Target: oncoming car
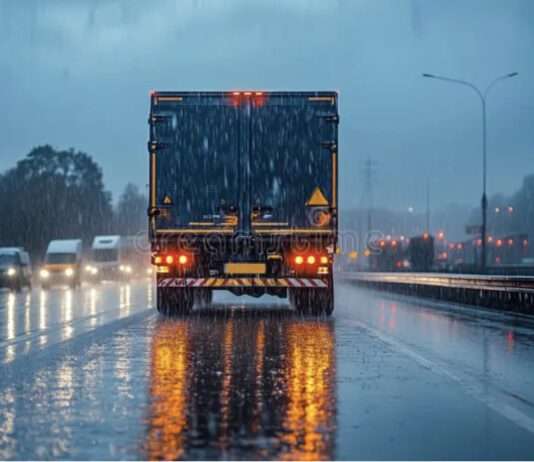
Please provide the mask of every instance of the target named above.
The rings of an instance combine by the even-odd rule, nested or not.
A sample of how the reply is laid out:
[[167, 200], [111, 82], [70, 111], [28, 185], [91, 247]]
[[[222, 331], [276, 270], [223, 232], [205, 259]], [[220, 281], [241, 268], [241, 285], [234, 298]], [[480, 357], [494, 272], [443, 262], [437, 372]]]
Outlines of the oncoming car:
[[72, 288], [79, 286], [81, 282], [82, 245], [82, 241], [78, 239], [70, 240], [54, 240], [50, 242], [45, 257], [45, 262], [39, 273], [42, 288], [47, 289], [54, 285], [67, 285]]
[[31, 284], [32, 272], [29, 254], [23, 249], [18, 247], [5, 247], [0, 249], [0, 287], [4, 287], [18, 291], [25, 286], [31, 289]]

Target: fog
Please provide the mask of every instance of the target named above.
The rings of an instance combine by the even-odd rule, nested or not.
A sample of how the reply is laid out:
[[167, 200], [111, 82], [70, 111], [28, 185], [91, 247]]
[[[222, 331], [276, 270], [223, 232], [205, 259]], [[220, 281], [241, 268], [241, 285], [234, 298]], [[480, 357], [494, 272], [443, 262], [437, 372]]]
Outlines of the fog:
[[425, 1], [421, 0], [283, 1], [262, 0], [208, 1], [163, 0], [152, 2], [125, 0], [4, 1], [0, 2], [0, 127], [0, 172], [13, 165], [35, 145], [49, 143], [58, 148], [76, 147], [89, 153], [103, 166], [105, 183], [116, 197], [129, 180], [144, 188], [147, 181], [147, 130], [148, 94], [150, 90], [214, 90], [225, 89], [300, 90], [331, 89], [340, 91], [340, 137], [341, 205], [350, 208], [361, 204], [364, 161], [370, 157], [376, 162], [374, 196], [377, 207], [424, 209], [426, 181], [429, 177], [433, 208], [453, 203], [478, 206], [481, 190], [481, 114], [479, 98], [466, 87], [420, 77], [422, 71], [465, 79], [484, 87], [495, 77], [516, 70], [519, 76], [496, 85], [488, 98], [488, 125], [489, 193], [511, 193], [520, 186], [523, 175], [534, 172], [534, 58], [534, 2], [529, 0]]

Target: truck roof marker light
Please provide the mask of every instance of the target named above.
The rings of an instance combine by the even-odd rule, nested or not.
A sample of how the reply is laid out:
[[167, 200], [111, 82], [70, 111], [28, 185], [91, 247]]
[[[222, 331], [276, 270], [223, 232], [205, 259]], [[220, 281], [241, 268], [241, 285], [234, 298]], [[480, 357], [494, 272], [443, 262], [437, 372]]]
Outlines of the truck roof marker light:
[[259, 96], [263, 96], [263, 92], [259, 91], [254, 93], [256, 94], [254, 95]]
[[167, 264], [172, 264], [174, 261], [174, 257], [172, 255], [168, 255], [165, 260]]
[[244, 92], [244, 95], [247, 96], [251, 96], [252, 94], [252, 92], [248, 91]]
[[178, 262], [183, 265], [187, 263], [188, 259], [186, 255], [180, 255], [178, 258]]
[[154, 263], [157, 265], [161, 264], [162, 262], [162, 257], [160, 256], [156, 256], [154, 259]]
[[240, 92], [239, 91], [236, 91], [232, 92], [233, 96], [240, 96]]
[[328, 262], [328, 257], [326, 256], [321, 256], [320, 259], [320, 263], [323, 264], [327, 264]]
[[304, 258], [303, 257], [299, 255], [300, 256], [296, 256], [294, 260], [295, 262], [295, 264], [300, 265], [304, 262]]
[[315, 264], [316, 260], [315, 256], [311, 255], [307, 257], [307, 263], [310, 264]]

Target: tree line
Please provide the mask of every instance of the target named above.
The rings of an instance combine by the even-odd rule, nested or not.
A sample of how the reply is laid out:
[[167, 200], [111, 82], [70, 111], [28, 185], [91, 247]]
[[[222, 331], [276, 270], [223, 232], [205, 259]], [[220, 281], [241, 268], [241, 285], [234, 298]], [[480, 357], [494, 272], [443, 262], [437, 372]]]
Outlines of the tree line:
[[105, 189], [101, 167], [86, 153], [72, 149], [66, 150], [57, 150], [48, 145], [35, 147], [24, 159], [17, 162], [16, 166], [0, 174], [0, 246], [21, 246], [26, 248], [35, 259], [42, 258], [50, 240], [79, 238], [83, 239], [85, 246], [90, 245], [95, 235], [111, 234], [132, 235], [146, 230], [146, 219], [147, 199], [135, 184], [127, 184], [116, 205], [113, 205], [111, 193]]

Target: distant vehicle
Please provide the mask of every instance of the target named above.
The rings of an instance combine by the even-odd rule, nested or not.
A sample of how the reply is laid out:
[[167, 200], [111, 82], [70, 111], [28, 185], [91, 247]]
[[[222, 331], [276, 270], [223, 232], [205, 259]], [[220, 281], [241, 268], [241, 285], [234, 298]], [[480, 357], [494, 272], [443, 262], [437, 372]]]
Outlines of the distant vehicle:
[[149, 273], [151, 274], [150, 258], [145, 240], [144, 245], [139, 245], [138, 236], [128, 236], [110, 235], [108, 236], [96, 236], [93, 241], [90, 262], [85, 267], [85, 278], [92, 281], [113, 280], [129, 280], [133, 278], [145, 276]]
[[145, 235], [144, 239], [137, 235], [130, 236], [125, 236], [122, 238], [121, 253], [121, 264], [119, 269], [124, 278], [139, 278], [153, 275], [152, 274], [152, 268], [150, 262], [150, 254], [148, 242]]
[[430, 234], [426, 233], [421, 236], [415, 236], [410, 239], [408, 250], [411, 270], [417, 272], [428, 272], [433, 268], [434, 262], [434, 238]]
[[30, 258], [28, 254], [23, 248], [17, 247], [2, 247], [0, 250], [0, 287], [6, 287], [18, 291], [25, 286], [31, 289], [32, 272]]
[[374, 241], [369, 249], [369, 270], [372, 271], [384, 272], [405, 271], [410, 269], [410, 263], [406, 256], [407, 254], [407, 244], [408, 240], [403, 237], [388, 236], [387, 238]]
[[110, 235], [106, 236], [96, 236], [93, 241], [91, 251], [91, 257], [90, 262], [85, 268], [85, 276], [92, 280], [114, 280], [119, 279], [120, 275], [119, 268], [121, 264], [120, 254], [121, 250], [121, 236], [117, 235]]
[[67, 285], [73, 288], [81, 285], [82, 245], [82, 241], [78, 239], [70, 240], [54, 240], [49, 243], [45, 257], [45, 262], [39, 273], [42, 288], [47, 289], [53, 285]]
[[336, 92], [289, 92], [231, 91], [227, 92], [153, 92], [151, 96], [149, 153], [150, 172], [149, 230], [153, 263], [157, 270], [157, 309], [166, 314], [188, 314], [196, 303], [204, 305], [210, 302], [213, 289], [229, 290], [234, 294], [259, 296], [266, 294], [289, 297], [297, 312], [315, 315], [330, 315], [334, 308], [334, 291], [332, 269], [337, 242], [338, 216], [338, 96]]

